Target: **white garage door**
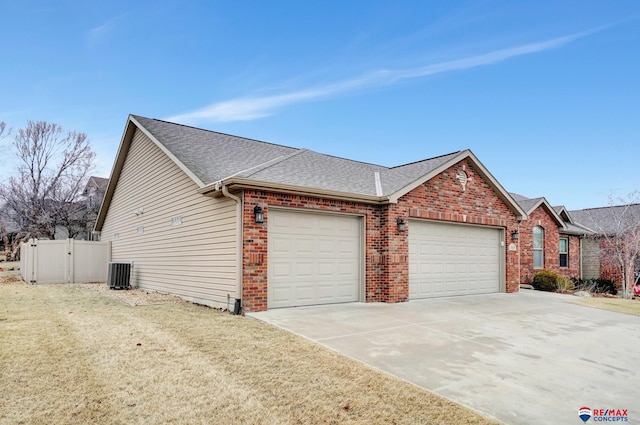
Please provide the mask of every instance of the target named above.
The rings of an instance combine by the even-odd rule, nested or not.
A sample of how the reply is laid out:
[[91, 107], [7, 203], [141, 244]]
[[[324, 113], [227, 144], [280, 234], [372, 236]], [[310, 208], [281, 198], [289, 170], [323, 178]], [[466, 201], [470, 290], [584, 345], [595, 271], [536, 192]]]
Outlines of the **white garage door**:
[[361, 220], [357, 217], [338, 215], [297, 212], [282, 210], [269, 210], [268, 222], [268, 308], [349, 302], [358, 301], [359, 297], [362, 249], [361, 236]]
[[418, 221], [411, 221], [409, 228], [409, 279], [410, 299], [415, 299], [446, 296], [499, 292], [501, 275], [500, 267], [501, 261], [501, 229], [466, 225]]

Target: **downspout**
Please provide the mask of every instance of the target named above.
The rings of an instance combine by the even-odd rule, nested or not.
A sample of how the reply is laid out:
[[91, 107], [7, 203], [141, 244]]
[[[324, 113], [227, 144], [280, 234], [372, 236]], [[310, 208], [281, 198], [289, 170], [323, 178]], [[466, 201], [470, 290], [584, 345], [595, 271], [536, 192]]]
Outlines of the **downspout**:
[[521, 279], [521, 246], [520, 242], [521, 238], [522, 222], [522, 220], [518, 220], [518, 234], [519, 236], [517, 242], [517, 248], [518, 266], [517, 270], [518, 270], [517, 280], [518, 284], [518, 294], [520, 291], [520, 286], [522, 282]]
[[582, 279], [584, 278], [583, 261], [583, 236], [580, 236], [579, 239], [579, 251], [580, 271], [580, 279]]
[[237, 282], [237, 291], [233, 311], [234, 316], [242, 313], [242, 300], [243, 278], [243, 260], [242, 262], [243, 254], [242, 240], [243, 230], [243, 210], [242, 205], [243, 203], [241, 198], [230, 193], [226, 185], [221, 185], [221, 191], [224, 197], [231, 199], [236, 202], [236, 232], [237, 254], [236, 276]]

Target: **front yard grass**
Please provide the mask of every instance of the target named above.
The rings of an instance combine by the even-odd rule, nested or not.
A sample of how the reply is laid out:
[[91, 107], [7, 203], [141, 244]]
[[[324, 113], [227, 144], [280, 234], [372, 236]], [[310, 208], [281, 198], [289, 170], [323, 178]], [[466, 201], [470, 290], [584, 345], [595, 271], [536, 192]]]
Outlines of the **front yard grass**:
[[489, 424], [493, 421], [437, 395], [363, 365], [304, 339], [251, 318], [236, 316], [185, 302], [134, 307], [77, 285], [52, 285], [32, 286], [19, 283], [0, 284], [0, 424], [71, 424], [228, 423], [251, 424]]
[[590, 298], [583, 298], [575, 303], [586, 306], [608, 310], [623, 313], [635, 315], [640, 315], [640, 300], [635, 300], [618, 298], [598, 297], [594, 297]]

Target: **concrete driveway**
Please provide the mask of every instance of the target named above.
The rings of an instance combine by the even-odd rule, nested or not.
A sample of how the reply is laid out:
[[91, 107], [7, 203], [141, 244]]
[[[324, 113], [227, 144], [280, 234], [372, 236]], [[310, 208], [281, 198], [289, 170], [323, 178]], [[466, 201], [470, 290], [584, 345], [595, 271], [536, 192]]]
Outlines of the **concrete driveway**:
[[363, 303], [279, 309], [249, 315], [293, 332], [353, 358], [430, 390], [507, 424], [526, 424], [543, 423], [582, 424], [577, 411], [584, 406], [594, 409], [628, 409], [628, 423], [640, 423], [640, 329], [640, 317], [573, 305], [576, 297], [523, 290], [516, 294], [496, 294], [423, 300], [397, 304]]

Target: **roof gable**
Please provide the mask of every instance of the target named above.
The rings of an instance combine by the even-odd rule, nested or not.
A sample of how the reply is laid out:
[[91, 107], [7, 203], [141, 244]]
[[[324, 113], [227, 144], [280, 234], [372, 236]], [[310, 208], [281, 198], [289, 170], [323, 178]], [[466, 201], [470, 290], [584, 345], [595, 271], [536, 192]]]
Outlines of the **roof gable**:
[[574, 223], [572, 218], [564, 206], [554, 206], [553, 208], [558, 214], [565, 222], [566, 223]]
[[545, 210], [558, 224], [561, 229], [565, 229], [566, 227], [565, 221], [554, 208], [548, 202], [544, 197], [534, 198], [526, 198], [520, 195], [517, 195], [518, 197], [517, 203], [526, 211], [527, 215], [532, 214], [536, 209], [541, 208]]
[[[389, 197], [390, 202], [396, 202], [402, 196], [456, 164], [466, 159], [472, 163], [478, 173], [498, 196], [516, 216], [518, 220], [526, 220], [527, 214], [497, 180], [470, 150], [466, 150], [457, 152], [432, 159], [427, 163], [422, 162], [410, 164], [400, 167], [396, 167], [396, 169], [404, 169], [412, 166], [416, 164], [422, 164], [424, 168], [422, 168], [423, 174], [419, 175], [415, 180], [406, 182], [393, 193]], [[409, 176], [404, 176], [407, 180]], [[420, 173], [415, 173], [416, 176]]]
[[108, 184], [109, 179], [95, 176], [91, 176], [88, 180], [82, 193], [85, 197], [89, 192], [90, 188], [94, 188], [99, 191], [104, 191]]

